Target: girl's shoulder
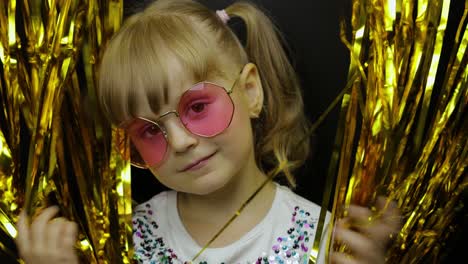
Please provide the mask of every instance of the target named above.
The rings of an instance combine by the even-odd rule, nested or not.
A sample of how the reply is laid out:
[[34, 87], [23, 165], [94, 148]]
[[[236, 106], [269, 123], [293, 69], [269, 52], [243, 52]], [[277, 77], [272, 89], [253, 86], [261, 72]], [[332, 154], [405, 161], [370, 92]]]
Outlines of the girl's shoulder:
[[297, 211], [306, 213], [314, 218], [319, 216], [321, 211], [321, 206], [297, 194], [290, 189], [286, 186], [281, 185], [277, 184], [277, 193], [280, 205], [282, 208], [286, 209], [285, 211], [293, 212]]
[[175, 195], [176, 191], [163, 191], [153, 196], [153, 197], [146, 201], [137, 205], [133, 208], [133, 213], [134, 217], [141, 216], [147, 214], [151, 214], [155, 212], [153, 211], [159, 211], [164, 210], [171, 195]]
[[171, 190], [169, 191], [164, 191], [157, 194], [148, 200], [138, 205], [133, 208], [133, 222], [134, 230], [136, 226], [136, 229], [150, 225], [155, 225], [156, 222], [159, 227], [159, 225], [166, 226], [170, 212], [171, 206], [176, 203], [175, 200], [177, 195], [176, 191]]
[[176, 195], [176, 191], [164, 191], [154, 196], [145, 202], [138, 205], [133, 209], [133, 215], [132, 219], [133, 231], [134, 254], [133, 258], [139, 263], [144, 263], [157, 257], [167, 258], [171, 258], [174, 254], [171, 249], [166, 246], [166, 242], [171, 233], [170, 220], [171, 216], [169, 216], [171, 204], [170, 204]]

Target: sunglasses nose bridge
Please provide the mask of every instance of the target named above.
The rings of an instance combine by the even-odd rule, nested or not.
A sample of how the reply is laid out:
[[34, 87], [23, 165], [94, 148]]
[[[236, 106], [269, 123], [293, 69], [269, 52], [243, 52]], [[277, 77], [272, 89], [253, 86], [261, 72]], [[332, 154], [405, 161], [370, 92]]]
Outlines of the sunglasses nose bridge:
[[168, 111], [160, 115], [156, 122], [163, 133], [166, 140], [167, 141], [169, 141], [167, 129], [167, 124], [161, 125], [166, 122], [161, 122], [162, 119], [166, 119], [172, 114], [174, 114], [181, 123], [183, 122], [180, 119], [179, 113], [175, 110], [170, 110], [172, 111]]
[[[177, 117], [178, 120], [182, 123], [181, 119], [180, 121], [180, 116], [178, 112], [175, 110], [170, 110], [172, 111], [168, 111], [159, 116], [159, 117], [156, 122], [160, 124], [167, 123], [170, 115], [173, 114]], [[161, 125], [162, 131], [163, 129], [166, 136], [167, 138], [167, 131], [164, 131], [168, 129], [164, 128], [168, 125], [164, 124], [162, 127]], [[164, 119], [166, 119], [165, 121], [161, 121]]]
[[169, 114], [174, 114], [175, 116], [179, 118], [179, 113], [175, 110], [170, 110], [172, 111], [168, 111], [159, 116], [158, 121], [164, 118], [165, 117], [171, 115]]

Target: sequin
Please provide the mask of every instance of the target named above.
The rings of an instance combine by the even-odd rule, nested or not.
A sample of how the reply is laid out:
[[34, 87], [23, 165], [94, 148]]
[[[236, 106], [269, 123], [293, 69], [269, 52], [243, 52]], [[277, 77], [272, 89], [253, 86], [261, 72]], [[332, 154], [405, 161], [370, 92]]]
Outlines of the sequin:
[[[292, 226], [286, 230], [287, 237], [280, 236], [275, 240], [279, 243], [273, 246], [272, 250], [275, 258], [269, 257], [269, 264], [278, 263], [278, 264], [285, 263], [289, 263], [293, 264], [298, 263], [306, 263], [307, 261], [309, 248], [305, 244], [310, 240], [310, 236], [315, 234], [314, 225], [318, 219], [314, 219], [310, 218], [310, 213], [302, 209], [297, 205], [292, 213], [291, 222]], [[304, 261], [299, 262], [300, 258]], [[258, 261], [254, 263], [262, 263]]]
[[179, 259], [172, 249], [166, 247], [162, 237], [157, 237], [154, 235], [159, 227], [156, 221], [152, 220], [149, 224], [149, 218], [147, 215], [152, 215], [153, 211], [150, 204], [145, 204], [146, 210], [137, 210], [134, 215], [133, 222], [133, 231], [135, 235], [143, 240], [139, 245], [139, 247], [135, 247], [134, 261], [136, 260], [140, 263], [159, 263], [170, 264]]

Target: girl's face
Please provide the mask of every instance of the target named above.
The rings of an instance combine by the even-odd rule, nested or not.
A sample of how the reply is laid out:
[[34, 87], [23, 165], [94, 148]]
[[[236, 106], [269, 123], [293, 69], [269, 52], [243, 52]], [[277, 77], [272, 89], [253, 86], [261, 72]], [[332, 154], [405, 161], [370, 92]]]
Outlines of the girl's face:
[[[133, 143], [147, 162], [154, 160], [157, 164], [149, 168], [160, 182], [172, 189], [183, 192], [202, 195], [211, 193], [223, 187], [237, 175], [246, 177], [256, 170], [253, 137], [250, 118], [259, 114], [263, 101], [263, 94], [260, 80], [254, 64], [247, 64], [240, 74], [235, 72], [227, 79], [221, 79], [205, 80], [217, 85], [200, 85], [194, 86], [194, 80], [170, 80], [172, 85], [168, 92], [168, 103], [161, 106], [159, 113], [152, 113], [151, 108], [147, 100], [143, 100], [139, 106], [140, 116], [149, 121], [157, 121], [153, 124], [137, 118], [127, 127]], [[204, 114], [208, 114], [213, 117], [208, 120]], [[159, 142], [151, 146], [152, 142]]]

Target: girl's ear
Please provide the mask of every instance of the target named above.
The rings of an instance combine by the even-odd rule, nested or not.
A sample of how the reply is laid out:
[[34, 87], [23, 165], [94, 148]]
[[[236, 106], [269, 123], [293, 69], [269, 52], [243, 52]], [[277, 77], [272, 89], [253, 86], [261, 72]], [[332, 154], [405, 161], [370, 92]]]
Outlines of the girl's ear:
[[259, 117], [262, 110], [263, 106], [264, 95], [260, 76], [256, 65], [252, 63], [249, 63], [244, 66], [240, 78], [240, 86], [243, 90], [243, 93], [246, 99], [248, 105], [250, 117], [255, 118]]

